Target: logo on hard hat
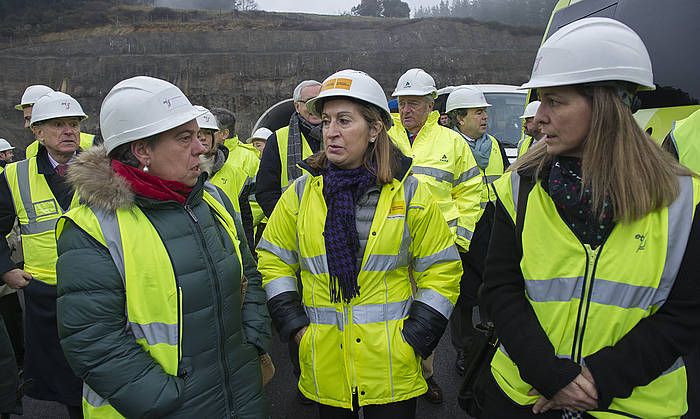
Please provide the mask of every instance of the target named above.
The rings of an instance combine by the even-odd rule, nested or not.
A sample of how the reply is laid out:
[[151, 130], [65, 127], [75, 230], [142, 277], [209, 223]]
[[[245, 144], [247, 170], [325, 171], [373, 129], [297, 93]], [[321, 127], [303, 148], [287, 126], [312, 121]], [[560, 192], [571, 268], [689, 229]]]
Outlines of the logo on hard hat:
[[412, 87], [410, 81], [406, 81], [403, 87], [404, 88], [410, 88]]
[[64, 101], [60, 102], [60, 105], [64, 107], [66, 110], [70, 110], [70, 102], [68, 101]]
[[169, 98], [165, 98], [162, 102], [168, 109], [168, 110], [172, 110], [184, 105], [188, 102], [186, 97], [180, 95], [173, 97]]
[[321, 91], [329, 90], [331, 89], [335, 89], [350, 90], [353, 80], [348, 78], [336, 78], [330, 79], [325, 81], [322, 86]]
[[208, 115], [204, 115], [203, 117], [204, 121], [209, 122], [210, 122], [210, 117]]

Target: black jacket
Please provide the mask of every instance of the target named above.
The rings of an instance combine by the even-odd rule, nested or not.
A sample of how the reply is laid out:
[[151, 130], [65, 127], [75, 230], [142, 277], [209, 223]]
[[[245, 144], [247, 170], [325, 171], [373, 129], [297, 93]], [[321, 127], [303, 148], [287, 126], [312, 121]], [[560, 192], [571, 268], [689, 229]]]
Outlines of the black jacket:
[[[271, 215], [274, 208], [282, 193], [280, 186], [281, 172], [281, 163], [277, 141], [276, 131], [267, 140], [264, 151], [262, 155], [255, 186], [255, 195], [258, 203], [267, 217]], [[313, 139], [303, 125], [299, 124], [301, 132], [307, 140], [312, 152], [315, 153], [320, 150], [321, 143]]]
[[[614, 346], [604, 348], [584, 359], [594, 378], [598, 392], [599, 408], [606, 409], [614, 398], [627, 398], [635, 387], [648, 384], [662, 374], [682, 355], [690, 353], [697, 345], [700, 338], [700, 283], [697, 279], [700, 266], [700, 209], [696, 209], [694, 221], [682, 263], [672, 290], [666, 302], [655, 314], [642, 320], [622, 339]], [[558, 391], [570, 383], [581, 371], [580, 366], [571, 360], [557, 358], [550, 342], [525, 296], [524, 280], [520, 267], [522, 248], [512, 220], [499, 201], [496, 207], [494, 225], [486, 265], [482, 298], [489, 315], [494, 321], [498, 335], [508, 350], [509, 356], [518, 366], [522, 378], [550, 400]], [[521, 194], [531, 190], [523, 184], [533, 185], [532, 175], [521, 173]], [[552, 263], [556, 261], [544, 261], [541, 263]]]

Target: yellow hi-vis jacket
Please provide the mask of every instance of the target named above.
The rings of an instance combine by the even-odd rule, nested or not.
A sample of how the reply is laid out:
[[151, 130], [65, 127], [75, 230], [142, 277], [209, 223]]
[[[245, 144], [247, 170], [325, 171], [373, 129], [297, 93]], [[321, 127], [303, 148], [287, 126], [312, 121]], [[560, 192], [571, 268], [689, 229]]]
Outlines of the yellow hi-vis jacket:
[[[93, 146], [94, 140], [95, 135], [86, 133], [80, 132], [80, 136], [79, 141], [81, 150], [85, 150]], [[40, 141], [36, 140], [28, 145], [25, 151], [25, 158], [28, 159], [37, 155]]]
[[[49, 285], [56, 285], [56, 274], [55, 267], [57, 259], [57, 253], [55, 233], [56, 222], [63, 214], [63, 210], [53, 194], [44, 175], [38, 173], [37, 157], [9, 164], [5, 169], [5, 173], [19, 223], [24, 261], [24, 270], [37, 279]], [[74, 207], [79, 202], [75, 193], [70, 206]]]
[[243, 188], [252, 182], [254, 179], [245, 173], [243, 168], [239, 166], [235, 166], [229, 154], [229, 157], [223, 165], [209, 180], [209, 182], [218, 187], [224, 192], [231, 202], [236, 212], [240, 214], [241, 210], [240, 208], [239, 197]]
[[677, 151], [680, 163], [696, 173], [700, 173], [700, 111], [696, 111], [685, 119], [675, 122], [670, 135], [674, 145]]
[[[700, 181], [688, 177], [680, 177], [681, 194], [670, 206], [653, 212], [636, 221], [617, 224], [604, 244], [595, 249], [581, 243], [560, 217], [554, 203], [538, 181], [528, 195], [521, 236], [523, 257], [520, 264], [525, 283], [526, 297], [558, 356], [583, 364], [585, 357], [616, 344], [642, 320], [652, 315], [663, 305], [671, 291], [684, 254], [696, 207], [700, 199]], [[620, 417], [610, 411], [623, 412], [631, 417], [656, 418], [680, 417], [687, 410], [685, 366], [680, 356], [673, 366], [649, 384], [635, 388], [630, 397], [624, 399], [614, 398], [606, 411], [587, 411], [594, 417], [603, 418]], [[495, 354], [491, 364], [492, 373], [500, 388], [514, 401], [521, 405], [534, 404], [538, 397], [527, 395], [533, 387], [522, 380], [517, 365], [509, 358], [507, 347], [502, 346]], [[512, 219], [516, 223], [520, 176], [512, 171], [494, 183], [498, 198]]]
[[443, 215], [455, 237], [456, 244], [463, 250], [467, 252], [477, 222], [482, 212], [480, 205], [484, 187], [478, 166], [466, 141], [456, 132], [438, 124], [439, 112], [433, 111], [411, 145], [405, 129], [402, 125], [398, 115], [394, 116], [394, 125], [389, 131], [390, 138], [404, 154], [413, 159], [412, 174], [425, 183], [437, 202]]
[[411, 265], [417, 288], [415, 299], [426, 304], [448, 318], [459, 294], [459, 280], [462, 270], [459, 256], [450, 233], [434, 200], [426, 188], [410, 175], [382, 186], [358, 277], [360, 295], [347, 304], [330, 302], [328, 264], [323, 233], [328, 209], [323, 196], [323, 176], [303, 175], [282, 195], [258, 244], [259, 266], [268, 300], [286, 292], [297, 292], [297, 275], [300, 271], [303, 288], [302, 303], [311, 322], [300, 343], [299, 354], [301, 372], [298, 387], [305, 396], [322, 404], [351, 409], [354, 389], [361, 405], [384, 404], [413, 398], [425, 393], [427, 386], [421, 372], [420, 359], [400, 333], [408, 314], [413, 298], [409, 272]]
[[[66, 213], [58, 222], [55, 234], [60, 238], [66, 218], [70, 219], [79, 227], [108, 249], [110, 254], [122, 277], [126, 295], [126, 311], [128, 322], [125, 326], [133, 335], [136, 341], [163, 369], [165, 373], [176, 377], [181, 356], [182, 327], [182, 293], [177, 284], [170, 257], [158, 233], [140, 208], [135, 205], [112, 212], [92, 209], [85, 205], [81, 205]], [[84, 418], [89, 419], [105, 419], [122, 418], [124, 417], [103, 398], [84, 383], [82, 405]], [[234, 221], [222, 203], [216, 189], [208, 185], [202, 197], [232, 239], [240, 263], [242, 263]], [[147, 247], [142, 243], [151, 243]]]
[[233, 166], [241, 168], [247, 176], [252, 179], [256, 176], [260, 163], [259, 152], [252, 145], [244, 144], [239, 141], [237, 135], [233, 138], [224, 140], [224, 144], [229, 150], [229, 156], [227, 161], [230, 161]]
[[[289, 179], [288, 164], [289, 125], [276, 130], [275, 132], [280, 160], [281, 175], [280, 180], [281, 191], [285, 191], [294, 179]], [[302, 142], [302, 160], [307, 158], [313, 154], [310, 146], [303, 133], [300, 133]], [[306, 172], [303, 169], [302, 174]]]

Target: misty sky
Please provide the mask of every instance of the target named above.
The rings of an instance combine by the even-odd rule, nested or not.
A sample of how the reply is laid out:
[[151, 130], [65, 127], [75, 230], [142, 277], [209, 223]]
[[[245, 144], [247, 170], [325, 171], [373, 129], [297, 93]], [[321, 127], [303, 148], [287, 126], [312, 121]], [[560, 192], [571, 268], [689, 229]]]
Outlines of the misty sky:
[[[352, 7], [360, 3], [360, 0], [257, 0], [259, 10], [274, 11], [299, 12], [325, 14], [338, 14], [345, 11], [349, 11]], [[409, 4], [412, 12], [419, 6], [430, 6], [438, 4], [440, 0], [402, 0]]]

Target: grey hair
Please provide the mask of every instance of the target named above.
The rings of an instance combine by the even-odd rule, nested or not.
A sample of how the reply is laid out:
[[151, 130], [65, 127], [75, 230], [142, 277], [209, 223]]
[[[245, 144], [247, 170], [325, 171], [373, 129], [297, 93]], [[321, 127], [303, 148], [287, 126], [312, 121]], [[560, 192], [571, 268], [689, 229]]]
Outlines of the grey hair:
[[293, 92], [293, 102], [297, 102], [302, 100], [302, 90], [307, 87], [312, 86], [319, 86], [322, 84], [318, 81], [314, 80], [305, 80], [301, 82], [295, 87], [295, 88]]

